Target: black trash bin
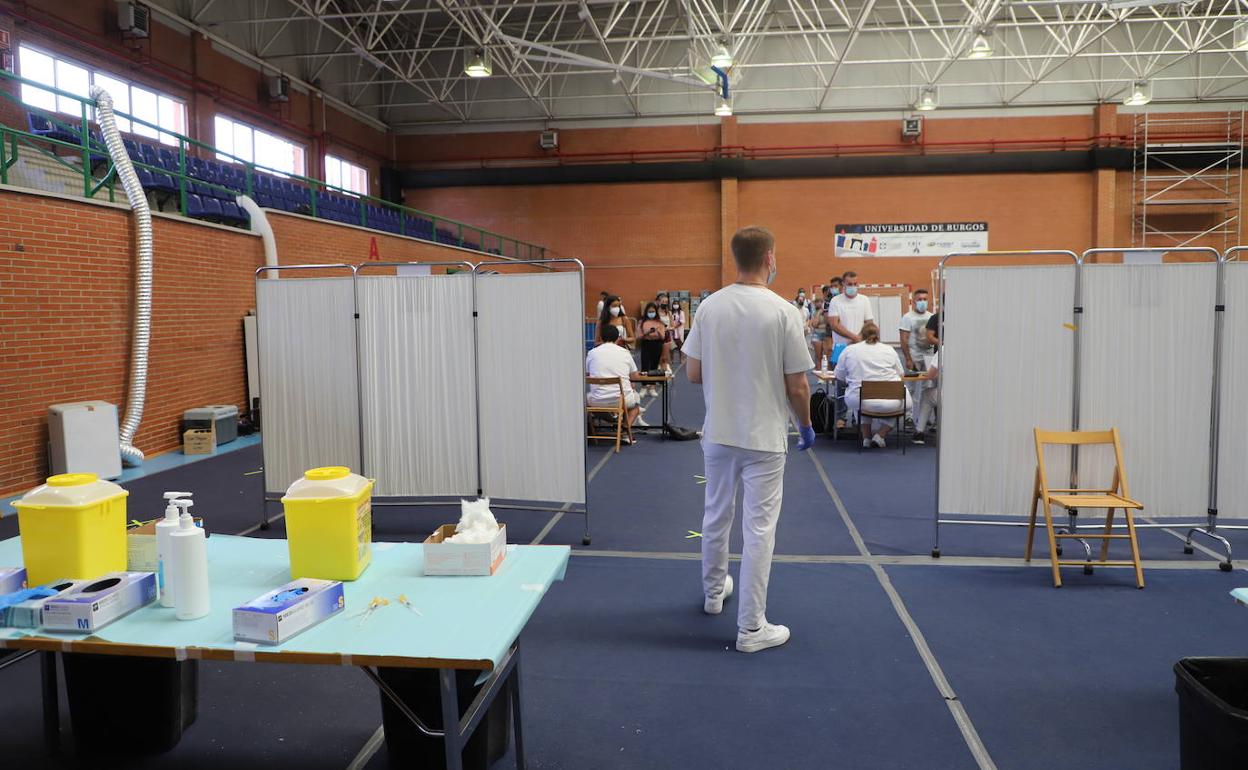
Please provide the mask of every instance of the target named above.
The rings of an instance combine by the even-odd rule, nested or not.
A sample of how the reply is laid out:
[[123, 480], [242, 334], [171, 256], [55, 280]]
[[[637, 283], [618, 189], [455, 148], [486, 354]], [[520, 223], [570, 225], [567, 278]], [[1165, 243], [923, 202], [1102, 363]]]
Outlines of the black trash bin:
[[[381, 698], [384, 732], [390, 761], [393, 765], [418, 767], [424, 770], [445, 770], [445, 749], [442, 740], [424, 736], [391, 701], [383, 692]], [[439, 672], [427, 669], [391, 668], [378, 668], [379, 676], [430, 729], [442, 729], [442, 718]], [[510, 736], [510, 700], [504, 688], [497, 696], [463, 750], [463, 770], [486, 770], [507, 753]], [[460, 713], [461, 719], [481, 689], [476, 684], [480, 671], [456, 671]]]
[[197, 710], [198, 660], [177, 661], [165, 659], [74, 653], [62, 655], [74, 743], [79, 751], [112, 755], [158, 754], [171, 750], [178, 744], [184, 730], [196, 720]]
[[1176, 678], [1175, 688], [1179, 698], [1181, 770], [1241, 770], [1248, 758], [1248, 658], [1206, 658], [1194, 657], [1181, 659], [1174, 667]]

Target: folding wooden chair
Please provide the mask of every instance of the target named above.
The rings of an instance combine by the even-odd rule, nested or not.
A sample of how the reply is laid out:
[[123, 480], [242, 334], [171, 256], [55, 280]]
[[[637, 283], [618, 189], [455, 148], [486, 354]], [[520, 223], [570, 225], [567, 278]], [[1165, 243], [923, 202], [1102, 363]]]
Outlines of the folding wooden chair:
[[[905, 384], [901, 379], [892, 381], [863, 381], [860, 385], [857, 426], [862, 426], [864, 417], [870, 419], [893, 419], [895, 423], [895, 434], [903, 455], [905, 454], [904, 421], [907, 413]], [[864, 407], [865, 401], [878, 399], [899, 400], [902, 406], [894, 410], [874, 410]], [[859, 453], [862, 445], [859, 441]]]
[[[615, 440], [615, 453], [619, 452], [623, 435], [627, 435], [631, 444], [633, 440], [631, 427], [628, 423], [623, 384], [618, 377], [586, 377], [588, 386], [601, 385], [609, 386], [614, 384], [619, 390], [618, 402], [614, 405], [609, 406], [603, 405], [587, 404], [587, 439], [592, 440]], [[594, 420], [596, 415], [603, 415], [614, 416], [616, 425], [614, 434], [606, 434], [596, 433], [594, 429]]]
[[[1025, 560], [1031, 560], [1037, 505], [1043, 505], [1055, 588], [1062, 586], [1059, 566], [1083, 566], [1088, 573], [1094, 564], [1105, 566], [1133, 566], [1138, 588], [1145, 588], [1132, 511], [1144, 509], [1142, 504], [1130, 498], [1117, 428], [1104, 431], [1045, 431], [1037, 428], [1034, 432], [1037, 462]], [[1114, 447], [1115, 465], [1111, 486], [1106, 489], [1059, 489], [1048, 487], [1043, 448], [1047, 445], [1110, 445]], [[1102, 534], [1080, 534], [1073, 525], [1068, 533], [1055, 534], [1051, 511], [1052, 505], [1060, 505], [1070, 513], [1082, 509], [1099, 509], [1107, 511], [1104, 530]], [[1092, 563], [1090, 556], [1087, 561], [1061, 561], [1057, 541], [1061, 539], [1087, 540], [1096, 538], [1102, 541], [1100, 560]], [[1110, 540], [1129, 540], [1131, 561], [1107, 561]], [[1128, 534], [1112, 534], [1115, 509], [1122, 509]]]

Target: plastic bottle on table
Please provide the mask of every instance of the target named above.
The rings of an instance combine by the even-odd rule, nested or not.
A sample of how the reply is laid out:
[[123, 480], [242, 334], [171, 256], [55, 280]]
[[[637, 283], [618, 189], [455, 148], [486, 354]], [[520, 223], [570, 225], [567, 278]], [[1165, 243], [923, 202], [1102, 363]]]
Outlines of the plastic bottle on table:
[[179, 528], [179, 512], [173, 501], [190, 497], [190, 493], [182, 492], [167, 492], [163, 495], [167, 502], [164, 518], [156, 524], [157, 550], [158, 565], [157, 576], [161, 607], [174, 607], [174, 595], [172, 587], [172, 557], [170, 535]]
[[820, 369], [823, 373], [828, 371], [828, 357], [825, 353], [821, 359], [821, 364]]
[[202, 528], [195, 526], [193, 519], [186, 509], [192, 505], [192, 500], [181, 499], [174, 502], [182, 509], [178, 530], [171, 534], [173, 561], [173, 584], [176, 618], [180, 620], [193, 620], [206, 616], [210, 608], [208, 573], [206, 551], [206, 537]]

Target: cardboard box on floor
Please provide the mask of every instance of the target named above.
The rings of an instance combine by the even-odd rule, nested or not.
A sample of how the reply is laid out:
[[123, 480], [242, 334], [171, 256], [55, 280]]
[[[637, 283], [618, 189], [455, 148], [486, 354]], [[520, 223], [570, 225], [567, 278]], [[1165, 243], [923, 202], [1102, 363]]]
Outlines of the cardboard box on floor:
[[495, 574], [504, 559], [506, 551], [506, 526], [500, 523], [497, 534], [489, 543], [475, 544], [448, 543], [444, 541], [455, 534], [456, 525], [442, 525], [424, 541], [424, 575], [463, 576], [486, 576]]
[[215, 426], [209, 429], [191, 429], [184, 432], [183, 437], [183, 455], [193, 455], [214, 454], [216, 450], [216, 436]]

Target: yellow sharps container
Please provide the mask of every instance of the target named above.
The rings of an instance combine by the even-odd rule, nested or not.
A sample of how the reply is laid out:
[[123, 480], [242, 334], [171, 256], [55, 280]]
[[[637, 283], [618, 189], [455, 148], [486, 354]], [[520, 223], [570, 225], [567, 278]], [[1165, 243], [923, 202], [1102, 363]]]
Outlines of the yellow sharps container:
[[333, 466], [307, 470], [303, 477], [292, 484], [283, 498], [292, 577], [350, 581], [359, 577], [371, 561], [371, 492], [374, 481], [353, 473], [346, 467]]
[[34, 586], [60, 579], [88, 579], [110, 572], [127, 570], [126, 522], [126, 490], [91, 473], [72, 473], [53, 476], [47, 479], [47, 483], [30, 491], [12, 505], [17, 509], [24, 563], [28, 573], [28, 584]]

